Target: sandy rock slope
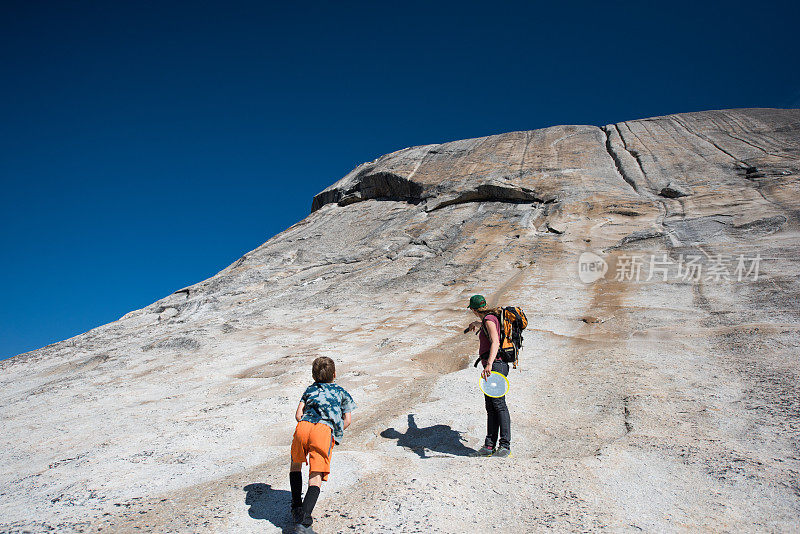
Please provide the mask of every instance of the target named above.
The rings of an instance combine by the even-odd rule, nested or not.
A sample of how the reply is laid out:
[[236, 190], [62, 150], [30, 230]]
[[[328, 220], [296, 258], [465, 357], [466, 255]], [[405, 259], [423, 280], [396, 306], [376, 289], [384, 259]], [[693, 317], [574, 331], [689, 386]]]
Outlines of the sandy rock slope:
[[[699, 531], [798, 531], [800, 517], [800, 390], [798, 386], [800, 155], [800, 110], [738, 109], [673, 115], [598, 126], [562, 126], [404, 149], [362, 165], [314, 198], [311, 215], [211, 277], [101, 327], [1, 363], [0, 532], [279, 532], [288, 530], [288, 450], [297, 400], [310, 381], [310, 361], [322, 354], [336, 359], [340, 382], [358, 402], [354, 424], [334, 452], [333, 471], [315, 511], [318, 532], [376, 532]], [[472, 293], [485, 293], [492, 303], [521, 306], [530, 318], [519, 368], [511, 372], [512, 459], [473, 459], [465, 455], [483, 442], [485, 414], [473, 362], [478, 339], [460, 332], [472, 318], [464, 306]], [[589, 269], [605, 262], [606, 274], [593, 281]]]

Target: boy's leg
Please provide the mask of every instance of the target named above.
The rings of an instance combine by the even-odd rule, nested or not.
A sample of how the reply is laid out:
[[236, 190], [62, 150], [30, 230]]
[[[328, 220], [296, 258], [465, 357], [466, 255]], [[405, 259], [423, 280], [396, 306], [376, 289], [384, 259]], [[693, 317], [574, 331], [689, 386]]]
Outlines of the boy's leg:
[[292, 508], [298, 508], [302, 506], [302, 482], [301, 463], [292, 461], [290, 467], [290, 474], [289, 474], [292, 499]]
[[309, 526], [313, 523], [312, 513], [318, 498], [322, 481], [326, 480], [330, 471], [330, 463], [334, 441], [331, 428], [322, 423], [317, 423], [312, 433], [309, 450], [309, 485], [303, 503], [304, 518], [302, 522], [303, 526]]
[[316, 471], [309, 471], [309, 487], [315, 486], [316, 487], [321, 487], [322, 477], [323, 473]]
[[311, 471], [309, 474], [309, 484], [303, 504], [304, 518], [302, 522], [303, 526], [309, 526], [313, 523], [312, 513], [320, 493], [323, 473], [316, 471]]
[[302, 506], [302, 482], [301, 465], [307, 461], [308, 449], [308, 439], [310, 431], [313, 425], [304, 421], [300, 421], [296, 427], [291, 446], [291, 460], [289, 477], [292, 497], [292, 515], [295, 522], [299, 522], [303, 519]]

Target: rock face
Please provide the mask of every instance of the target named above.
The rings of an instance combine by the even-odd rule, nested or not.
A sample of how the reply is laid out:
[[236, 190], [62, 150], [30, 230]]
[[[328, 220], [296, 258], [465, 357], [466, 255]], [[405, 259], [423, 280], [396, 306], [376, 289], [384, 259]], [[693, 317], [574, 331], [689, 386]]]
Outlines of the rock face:
[[[288, 452], [297, 401], [310, 380], [310, 361], [323, 354], [337, 361], [339, 381], [360, 405], [342, 443], [334, 450], [333, 472], [314, 513], [319, 532], [530, 532], [543, 530], [684, 531], [794, 531], [800, 522], [799, 256], [800, 110], [739, 109], [664, 116], [604, 126], [562, 126], [405, 149], [362, 165], [314, 198], [311, 215], [212, 277], [87, 333], [2, 362], [1, 532], [49, 531], [280, 532], [288, 523]], [[512, 459], [473, 459], [464, 455], [484, 442], [485, 413], [474, 367], [478, 339], [460, 332], [473, 319], [465, 304], [472, 293], [486, 294], [492, 304], [521, 305], [530, 320], [519, 365], [511, 374]]]

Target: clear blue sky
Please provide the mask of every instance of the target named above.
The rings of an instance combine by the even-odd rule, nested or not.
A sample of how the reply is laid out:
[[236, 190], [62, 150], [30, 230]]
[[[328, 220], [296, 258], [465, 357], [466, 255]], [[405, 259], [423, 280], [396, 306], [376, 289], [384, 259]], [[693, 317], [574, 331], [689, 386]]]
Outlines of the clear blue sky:
[[362, 162], [403, 147], [561, 124], [602, 124], [669, 113], [739, 107], [800, 107], [797, 23], [800, 14], [795, 2], [632, 2], [624, 5], [611, 2], [371, 2], [358, 5], [338, 2], [42, 2], [5, 0], [0, 8], [0, 148], [1, 210], [0, 359], [82, 333], [210, 276], [308, 214], [312, 196]]

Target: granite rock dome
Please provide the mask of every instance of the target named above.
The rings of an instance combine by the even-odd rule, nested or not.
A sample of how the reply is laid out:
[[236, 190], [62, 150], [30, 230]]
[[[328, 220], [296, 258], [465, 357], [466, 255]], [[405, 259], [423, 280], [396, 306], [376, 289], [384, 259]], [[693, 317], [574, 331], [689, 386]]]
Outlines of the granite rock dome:
[[[495, 532], [557, 530], [672, 531], [787, 531], [796, 529], [800, 512], [800, 395], [798, 386], [800, 157], [800, 110], [737, 109], [668, 115], [603, 126], [569, 125], [403, 149], [361, 165], [313, 199], [312, 214], [213, 276], [86, 333], [0, 362], [2, 417], [0, 531], [279, 532], [288, 523], [288, 450], [296, 404], [309, 379], [312, 358], [325, 354], [337, 361], [339, 381], [359, 403], [315, 512], [320, 532], [470, 532], [487, 522], [487, 509], [503, 509], [491, 522]], [[477, 340], [461, 333], [470, 317], [465, 308], [469, 295], [480, 292], [497, 303], [522, 306], [530, 320], [519, 368], [509, 373], [513, 459], [501, 460], [466, 458], [463, 452], [480, 444], [485, 430], [483, 403], [472, 366]]]

